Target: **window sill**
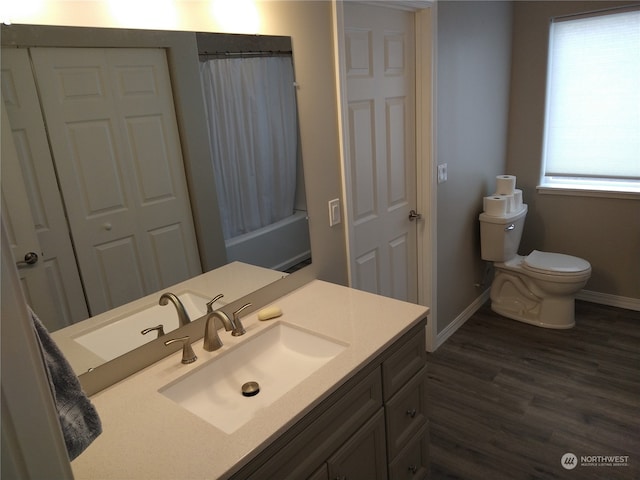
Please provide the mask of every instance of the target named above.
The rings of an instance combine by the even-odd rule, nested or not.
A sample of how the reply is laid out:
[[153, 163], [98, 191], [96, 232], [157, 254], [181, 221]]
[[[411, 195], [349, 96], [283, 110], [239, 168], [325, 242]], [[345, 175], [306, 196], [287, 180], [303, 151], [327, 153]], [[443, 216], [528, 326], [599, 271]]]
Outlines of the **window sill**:
[[555, 195], [594, 197], [625, 199], [640, 199], [640, 186], [632, 186], [626, 185], [623, 187], [616, 187], [609, 185], [578, 185], [558, 182], [553, 184], [541, 184], [536, 187], [538, 193], [542, 194]]

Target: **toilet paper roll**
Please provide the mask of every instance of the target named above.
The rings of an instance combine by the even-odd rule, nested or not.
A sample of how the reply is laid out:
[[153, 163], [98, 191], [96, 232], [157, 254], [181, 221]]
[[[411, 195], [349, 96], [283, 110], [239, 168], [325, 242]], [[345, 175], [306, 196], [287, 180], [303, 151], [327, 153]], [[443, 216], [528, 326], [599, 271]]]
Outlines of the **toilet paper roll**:
[[494, 196], [497, 196], [505, 198], [506, 202], [506, 213], [511, 213], [517, 211], [515, 195], [513, 194], [501, 194], [495, 193]]
[[522, 209], [523, 203], [523, 194], [522, 190], [518, 189], [515, 189], [513, 194], [514, 198], [514, 204], [515, 210], [513, 211], [518, 211]]
[[516, 177], [511, 175], [500, 175], [496, 177], [496, 194], [513, 194], [515, 189], [516, 183]]
[[494, 195], [494, 196], [483, 197], [483, 208], [484, 212], [488, 215], [495, 216], [502, 216], [506, 215], [507, 211], [507, 198], [503, 196]]

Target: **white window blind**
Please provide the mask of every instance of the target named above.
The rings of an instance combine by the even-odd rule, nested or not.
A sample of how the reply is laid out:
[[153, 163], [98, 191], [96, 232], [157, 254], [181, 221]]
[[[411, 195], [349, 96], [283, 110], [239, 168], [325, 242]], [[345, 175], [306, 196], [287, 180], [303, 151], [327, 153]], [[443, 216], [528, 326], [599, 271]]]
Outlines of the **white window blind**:
[[543, 185], [556, 179], [606, 179], [640, 182], [640, 9], [595, 15], [554, 19], [551, 25], [545, 132]]

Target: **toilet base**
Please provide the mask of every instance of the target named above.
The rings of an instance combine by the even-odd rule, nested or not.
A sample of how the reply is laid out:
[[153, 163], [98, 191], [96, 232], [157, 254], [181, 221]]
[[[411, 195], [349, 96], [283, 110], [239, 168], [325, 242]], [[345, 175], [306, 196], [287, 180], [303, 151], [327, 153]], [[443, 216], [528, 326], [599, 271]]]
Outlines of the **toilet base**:
[[569, 319], [566, 315], [559, 321], [559, 317], [556, 316], [552, 322], [545, 321], [535, 317], [529, 316], [526, 312], [514, 311], [500, 304], [491, 303], [491, 309], [496, 313], [508, 318], [533, 325], [544, 328], [559, 329], [569, 329], [575, 326], [575, 322], [573, 313], [574, 309], [574, 302], [572, 301], [570, 306], [571, 308], [571, 314]]
[[525, 284], [520, 277], [503, 271], [498, 273], [495, 278], [490, 291], [491, 309], [495, 312], [505, 317], [540, 327], [556, 329], [569, 329], [575, 325], [575, 295], [553, 296], [542, 296], [534, 294]]

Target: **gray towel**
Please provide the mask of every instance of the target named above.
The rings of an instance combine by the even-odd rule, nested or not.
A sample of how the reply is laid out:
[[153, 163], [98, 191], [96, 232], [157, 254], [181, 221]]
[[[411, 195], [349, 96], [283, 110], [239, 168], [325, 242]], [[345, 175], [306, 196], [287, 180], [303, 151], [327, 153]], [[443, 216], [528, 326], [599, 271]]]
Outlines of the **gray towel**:
[[54, 398], [56, 408], [69, 457], [71, 461], [85, 450], [102, 431], [101, 422], [96, 410], [90, 400], [82, 390], [79, 380], [73, 371], [70, 365], [50, 336], [47, 330], [33, 311], [29, 309], [39, 343], [52, 394]]

